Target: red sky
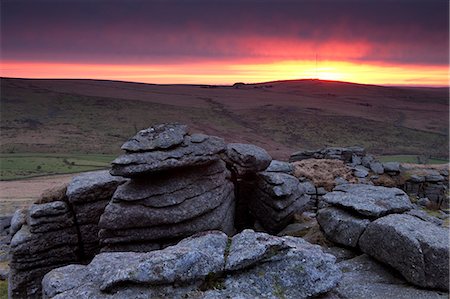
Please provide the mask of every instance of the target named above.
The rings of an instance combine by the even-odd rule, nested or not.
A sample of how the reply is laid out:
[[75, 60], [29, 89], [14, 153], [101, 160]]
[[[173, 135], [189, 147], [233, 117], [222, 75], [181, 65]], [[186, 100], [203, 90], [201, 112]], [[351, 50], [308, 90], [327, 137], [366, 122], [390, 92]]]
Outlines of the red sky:
[[378, 84], [397, 84], [443, 86], [448, 84], [449, 13], [447, 0], [376, 0], [254, 1], [139, 1], [99, 0], [95, 1], [55, 0], [4, 0], [1, 4], [1, 76], [36, 78], [87, 78], [108, 79], [154, 83], [182, 83], [231, 84], [235, 82], [256, 82], [289, 79], [316, 78]]

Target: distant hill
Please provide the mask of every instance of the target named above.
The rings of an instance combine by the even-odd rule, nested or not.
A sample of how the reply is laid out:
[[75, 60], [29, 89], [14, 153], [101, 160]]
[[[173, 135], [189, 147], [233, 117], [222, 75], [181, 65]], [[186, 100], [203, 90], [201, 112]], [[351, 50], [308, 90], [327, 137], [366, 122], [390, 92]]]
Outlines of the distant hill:
[[225, 137], [228, 142], [247, 142], [259, 145], [269, 150], [274, 157], [286, 159], [292, 152], [301, 149], [312, 149], [327, 146], [343, 146], [360, 145], [377, 154], [403, 154], [424, 155], [448, 159], [448, 88], [415, 88], [375, 86], [332, 81], [310, 80], [281, 81], [253, 84], [237, 84], [233, 86], [191, 85], [160, 85], [100, 80], [28, 79], [1, 78], [1, 153], [39, 152], [44, 153], [95, 153], [116, 154], [121, 144], [138, 130], [160, 122], [179, 122], [189, 124], [194, 130]]

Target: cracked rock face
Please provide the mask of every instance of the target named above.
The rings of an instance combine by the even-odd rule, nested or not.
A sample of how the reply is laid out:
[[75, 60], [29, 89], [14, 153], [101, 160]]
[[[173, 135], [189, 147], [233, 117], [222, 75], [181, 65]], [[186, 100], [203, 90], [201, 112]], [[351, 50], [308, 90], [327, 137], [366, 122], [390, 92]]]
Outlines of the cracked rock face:
[[412, 206], [408, 196], [405, 192], [397, 188], [392, 188], [359, 184], [346, 184], [337, 186], [332, 192], [330, 192], [323, 196], [323, 200], [328, 203], [342, 208], [354, 211], [361, 215], [369, 217], [376, 217], [376, 218], [393, 213], [401, 213], [410, 210]]
[[110, 173], [115, 176], [132, 177], [136, 177], [157, 172], [172, 170], [177, 168], [190, 167], [209, 164], [220, 159], [219, 154], [225, 150], [225, 144], [223, 139], [217, 137], [200, 134], [195, 134], [189, 135], [185, 125], [173, 124], [164, 124], [151, 127], [141, 131], [122, 146], [126, 153], [113, 161]]
[[145, 253], [133, 253], [127, 252], [98, 254], [88, 266], [72, 265], [50, 271], [43, 280], [44, 298], [78, 298], [82, 297], [103, 298], [155, 298], [159, 297], [182, 298], [223, 298], [229, 296], [233, 298], [253, 298], [263, 295], [267, 297], [306, 298], [326, 292], [336, 286], [341, 274], [336, 266], [334, 257], [321, 251], [320, 247], [312, 245], [301, 239], [289, 237], [277, 237], [246, 230], [230, 239], [222, 232], [216, 231], [201, 233], [186, 239], [176, 245], [162, 250]]
[[362, 218], [359, 216], [351, 214], [349, 212], [336, 208], [330, 207], [319, 210], [317, 217], [318, 222], [328, 239], [338, 244], [355, 248], [358, 246], [358, 240], [365, 229], [370, 222], [370, 220]]
[[420, 287], [433, 288], [444, 290], [448, 290], [449, 276], [449, 247], [448, 230], [417, 218], [413, 216], [404, 214], [394, 214], [380, 218], [369, 224], [359, 240], [359, 245], [362, 251], [398, 270], [409, 282]]

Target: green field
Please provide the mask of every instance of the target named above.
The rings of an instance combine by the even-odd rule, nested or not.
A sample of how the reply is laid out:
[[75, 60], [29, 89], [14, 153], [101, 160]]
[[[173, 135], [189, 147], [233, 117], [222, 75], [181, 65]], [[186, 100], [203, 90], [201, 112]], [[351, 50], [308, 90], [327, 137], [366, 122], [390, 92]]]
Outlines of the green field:
[[[419, 156], [413, 155], [387, 155], [385, 156], [381, 156], [377, 158], [382, 162], [395, 162], [421, 164], [420, 161], [421, 163]], [[428, 158], [430, 159], [426, 159], [426, 164], [444, 164], [450, 162], [447, 160], [442, 159]]]
[[10, 180], [57, 174], [65, 174], [83, 172], [108, 168], [111, 162], [117, 155], [74, 154], [34, 154], [0, 154], [0, 180]]

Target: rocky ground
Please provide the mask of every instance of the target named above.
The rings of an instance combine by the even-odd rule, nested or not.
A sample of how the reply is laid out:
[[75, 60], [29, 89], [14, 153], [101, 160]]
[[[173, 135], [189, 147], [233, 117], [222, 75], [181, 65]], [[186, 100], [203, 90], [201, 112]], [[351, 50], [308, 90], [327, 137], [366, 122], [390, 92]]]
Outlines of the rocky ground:
[[81, 174], [59, 187], [45, 192], [29, 206], [0, 219], [0, 280], [8, 277], [9, 297], [14, 298], [145, 298], [154, 297], [193, 298], [448, 298], [449, 271], [448, 206], [448, 167], [431, 169], [396, 163], [380, 163], [361, 148], [330, 148], [293, 153], [290, 162], [276, 161], [262, 148], [250, 144], [226, 143], [221, 138], [193, 133], [185, 125], [170, 124], [156, 126], [141, 131], [122, 146], [125, 153], [113, 161], [111, 170]]

